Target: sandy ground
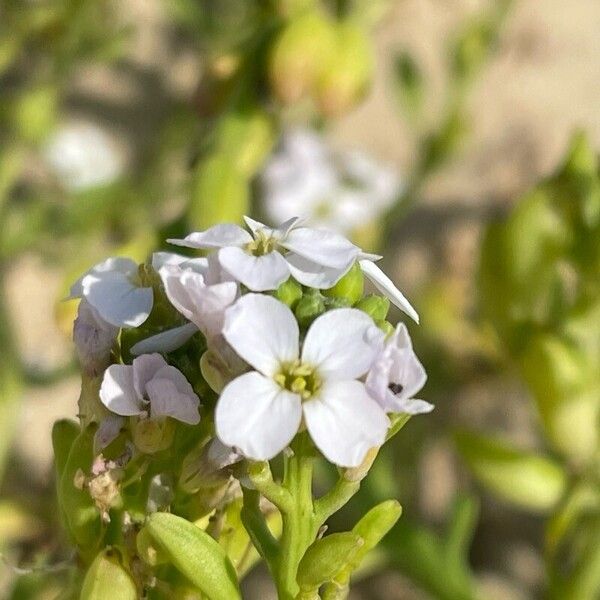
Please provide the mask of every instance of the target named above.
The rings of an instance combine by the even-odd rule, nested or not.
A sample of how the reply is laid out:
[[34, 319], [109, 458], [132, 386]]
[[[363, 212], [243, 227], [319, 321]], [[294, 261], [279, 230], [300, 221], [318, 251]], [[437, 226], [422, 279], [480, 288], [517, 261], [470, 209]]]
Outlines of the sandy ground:
[[[541, 175], [550, 172], [559, 160], [574, 129], [583, 127], [600, 146], [600, 2], [593, 0], [517, 0], [502, 34], [499, 50], [476, 83], [470, 101], [472, 135], [462, 157], [428, 184], [421, 204], [433, 219], [441, 220], [436, 242], [443, 249], [441, 262], [435, 262], [428, 248], [430, 240], [422, 235], [409, 235], [399, 242], [398, 268], [395, 274], [410, 297], [434, 272], [444, 269], [463, 283], [471, 280], [482, 219], [486, 208], [508, 204]], [[444, 86], [443, 51], [451, 33], [464, 16], [476, 11], [486, 3], [463, 0], [401, 0], [377, 31], [378, 71], [373, 91], [364, 104], [332, 127], [334, 143], [364, 149], [406, 171], [413, 162], [414, 135], [399, 114], [390, 93], [389, 75], [395, 51], [408, 47], [421, 62], [430, 83], [432, 100], [426, 109], [433, 122], [440, 111], [438, 99]], [[59, 293], [61, 276], [45, 268], [37, 258], [27, 256], [13, 266], [7, 292], [21, 349], [28, 363], [46, 368], [62, 364], [70, 354], [70, 342], [54, 323], [52, 303]], [[15, 451], [31, 465], [31, 477], [46, 478], [50, 462], [50, 426], [57, 417], [74, 415], [79, 384], [74, 378], [52, 386], [28, 390], [24, 395], [19, 428], [15, 437]], [[164, 16], [156, 0], [131, 3], [126, 17], [141, 23], [131, 57], [141, 65], [157, 68], [182, 97], [194, 89], [196, 64], [193, 57], [183, 55], [168, 68], [160, 62], [169, 54], [160, 35]], [[425, 511], [436, 517], [442, 513], [456, 483], [444, 449], [434, 447], [423, 460], [423, 467], [442, 483], [425, 503]], [[483, 577], [483, 586], [492, 586], [494, 599], [522, 597], [504, 581], [491, 575]], [[389, 575], [381, 584], [386, 591], [380, 598], [419, 598]], [[482, 390], [467, 390], [455, 409], [466, 413], [481, 400]], [[106, 74], [97, 73], [78, 84], [94, 89], [94, 76], [100, 82], [97, 87], [106, 91]], [[118, 82], [107, 93], [136, 94], [127, 82]], [[513, 424], [517, 430], [523, 414], [522, 403], [515, 402]], [[459, 215], [445, 223], [443, 219], [454, 211]], [[253, 597], [268, 598], [266, 592], [255, 591]]]

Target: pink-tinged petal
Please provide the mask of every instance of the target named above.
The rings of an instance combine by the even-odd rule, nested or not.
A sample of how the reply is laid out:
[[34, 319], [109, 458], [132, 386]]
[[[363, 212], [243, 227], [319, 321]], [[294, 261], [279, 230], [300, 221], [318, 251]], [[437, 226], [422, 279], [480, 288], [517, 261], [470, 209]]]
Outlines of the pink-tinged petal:
[[153, 307], [153, 293], [152, 288], [143, 288], [135, 286], [125, 274], [117, 271], [111, 271], [102, 273], [86, 275], [82, 281], [83, 296], [98, 312], [105, 321], [117, 327], [139, 327], [148, 317]]
[[323, 266], [294, 253], [288, 253], [285, 257], [289, 270], [294, 278], [303, 285], [318, 289], [328, 289], [332, 287], [346, 274], [353, 264], [352, 260], [343, 268], [335, 268]]
[[202, 249], [209, 249], [222, 248], [230, 246], [242, 246], [252, 241], [251, 235], [246, 231], [237, 225], [231, 224], [218, 224], [202, 232], [195, 232], [190, 234], [183, 239], [167, 239], [168, 243], [180, 246]]
[[137, 343], [131, 347], [130, 352], [134, 357], [143, 354], [158, 352], [165, 353], [171, 352], [184, 345], [194, 334], [198, 332], [198, 327], [193, 323], [187, 323], [187, 324], [171, 329], [162, 332], [149, 337]]
[[226, 311], [223, 335], [239, 356], [260, 372], [268, 376], [274, 375], [279, 370], [281, 363], [289, 362], [298, 358], [299, 348], [299, 330], [297, 322], [291, 310], [283, 303], [270, 296], [258, 294], [246, 294]]
[[329, 311], [317, 318], [309, 329], [304, 342], [302, 353], [302, 362], [308, 364], [316, 366], [319, 373], [322, 377], [332, 380], [355, 379], [366, 373], [374, 361], [377, 353], [377, 345], [373, 343], [373, 338], [375, 327], [373, 320], [361, 310], [347, 308], [342, 308]]
[[138, 415], [144, 412], [145, 408], [144, 403], [138, 398], [134, 388], [133, 375], [133, 367], [128, 365], [121, 365], [115, 364], [108, 367], [104, 374], [99, 394], [102, 404], [109, 410], [117, 415], [126, 416]]
[[240, 450], [246, 457], [256, 460], [268, 460], [274, 457], [289, 444], [299, 429], [302, 415], [301, 402], [299, 396], [281, 388], [272, 380], [256, 372], [252, 372], [243, 375], [234, 380], [225, 387], [218, 401], [215, 412], [215, 425], [218, 438], [226, 445]]
[[305, 227], [301, 227], [296, 229], [292, 229], [280, 243], [288, 250], [322, 266], [340, 269], [346, 268], [358, 255], [361, 250], [343, 236], [334, 232], [322, 229], [316, 229]]
[[389, 420], [382, 409], [368, 394], [363, 383], [356, 381], [338, 381], [326, 384], [317, 397], [304, 402], [303, 406], [304, 416], [307, 428], [315, 444], [327, 459], [338, 466], [347, 467], [356, 467], [360, 465], [371, 448], [380, 446], [384, 443], [389, 424]]
[[237, 246], [220, 249], [218, 256], [221, 266], [237, 280], [253, 291], [264, 291], [277, 289], [289, 276], [289, 270], [285, 259], [276, 251], [260, 256], [253, 256]]
[[66, 299], [80, 298], [83, 294], [83, 279], [88, 275], [94, 275], [98, 277], [109, 272], [117, 272], [129, 277], [133, 276], [137, 273], [138, 267], [137, 263], [131, 259], [122, 257], [111, 257], [102, 262], [97, 264], [85, 273], [71, 286], [69, 295]]
[[360, 260], [359, 263], [362, 271], [378, 290], [383, 294], [397, 307], [408, 315], [417, 323], [419, 323], [419, 315], [407, 299], [386, 274], [373, 262], [369, 260]]
[[166, 366], [159, 370], [154, 377], [146, 384], [146, 388], [150, 402], [152, 417], [168, 416], [185, 423], [193, 425], [201, 421], [198, 409], [200, 401], [187, 380], [179, 370], [171, 366]]
[[155, 375], [155, 373], [167, 365], [165, 359], [157, 352], [152, 354], [144, 354], [135, 358], [132, 363], [133, 371], [133, 383], [136, 394], [140, 400], [146, 398], [146, 385]]

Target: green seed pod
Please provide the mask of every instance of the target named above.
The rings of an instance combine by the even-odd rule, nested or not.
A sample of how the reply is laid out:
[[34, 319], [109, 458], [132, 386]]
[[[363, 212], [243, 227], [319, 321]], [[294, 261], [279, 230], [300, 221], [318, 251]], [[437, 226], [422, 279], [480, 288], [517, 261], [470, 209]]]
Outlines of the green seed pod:
[[122, 564], [122, 559], [119, 552], [113, 548], [106, 548], [96, 557], [87, 572], [81, 590], [80, 600], [135, 600], [139, 597], [137, 591], [135, 583], [127, 569]]
[[302, 286], [290, 277], [288, 280], [281, 284], [275, 292], [275, 297], [285, 304], [293, 310], [302, 296]]
[[359, 301], [363, 294], [364, 288], [364, 276], [358, 262], [355, 262], [349, 271], [331, 288], [322, 291], [325, 296], [332, 298], [341, 298], [345, 299], [352, 305]]
[[337, 25], [335, 48], [328, 63], [324, 68], [316, 85], [316, 101], [320, 111], [324, 116], [331, 117], [339, 116], [354, 106], [364, 95], [372, 79], [374, 58], [370, 41], [365, 31], [359, 26], [352, 22], [344, 22]]
[[364, 544], [364, 540], [356, 532], [343, 532], [329, 535], [314, 542], [306, 551], [298, 567], [297, 582], [301, 589], [306, 590], [317, 588], [336, 577], [354, 558]]
[[365, 514], [354, 527], [352, 531], [364, 540], [364, 545], [358, 552], [354, 561], [355, 566], [358, 566], [359, 562], [367, 553], [376, 546], [391, 529], [401, 516], [402, 508], [400, 504], [395, 500], [387, 500], [374, 507]]
[[323, 14], [315, 10], [311, 10], [302, 14], [289, 22], [281, 32], [275, 42], [271, 53], [269, 65], [269, 77], [273, 91], [280, 101], [285, 104], [293, 104], [307, 94], [319, 76], [323, 65], [327, 64], [335, 43], [335, 36], [333, 23]]
[[297, 304], [295, 311], [296, 318], [302, 327], [307, 327], [320, 315], [325, 311], [325, 304], [321, 294], [307, 294], [302, 297]]
[[358, 309], [361, 310], [370, 316], [376, 321], [385, 321], [390, 306], [390, 302], [387, 298], [373, 294], [362, 299], [354, 306]]
[[146, 523], [145, 528], [152, 539], [170, 561], [190, 582], [201, 590], [205, 596], [211, 600], [235, 600], [241, 598], [235, 570], [222, 547], [207, 533], [192, 523], [180, 517], [167, 513], [155, 513], [150, 515]]

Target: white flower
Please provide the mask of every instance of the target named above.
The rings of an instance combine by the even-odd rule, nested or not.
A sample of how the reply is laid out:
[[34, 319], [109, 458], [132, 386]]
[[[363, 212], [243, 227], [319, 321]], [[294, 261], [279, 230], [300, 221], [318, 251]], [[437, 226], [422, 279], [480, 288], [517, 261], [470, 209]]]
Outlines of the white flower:
[[291, 275], [302, 284], [319, 289], [332, 287], [350, 268], [357, 258], [374, 257], [362, 253], [360, 249], [342, 236], [330, 231], [298, 226], [298, 218], [293, 218], [276, 228], [270, 228], [245, 216], [246, 222], [253, 235], [236, 225], [230, 224], [216, 225], [203, 232], [192, 233], [183, 240], [167, 240], [171, 243], [192, 248], [216, 249], [219, 262], [222, 268], [252, 291], [274, 290]]
[[378, 339], [381, 349], [367, 375], [366, 386], [369, 393], [380, 405], [387, 412], [412, 414], [429, 413], [434, 407], [429, 402], [412, 398], [425, 384], [427, 377], [425, 370], [413, 350], [411, 341], [407, 330], [404, 324], [399, 324], [393, 334], [386, 340]]
[[170, 255], [169, 260], [163, 262], [159, 269], [159, 274], [163, 283], [165, 292], [170, 302], [190, 323], [159, 333], [135, 344], [131, 349], [132, 354], [137, 355], [149, 352], [169, 352], [183, 345], [200, 329], [209, 342], [220, 334], [223, 325], [225, 309], [233, 303], [238, 296], [238, 284], [233, 281], [223, 281], [223, 272], [214, 257], [193, 259], [183, 257], [179, 260], [172, 258], [178, 255]]
[[270, 218], [280, 222], [297, 215], [307, 219], [308, 223], [315, 226], [331, 228], [346, 233], [373, 221], [399, 197], [401, 185], [398, 178], [392, 169], [379, 164], [365, 154], [355, 151], [336, 153], [327, 146], [323, 137], [310, 130], [295, 130], [283, 136], [279, 151], [272, 156], [264, 169], [261, 177], [265, 208]]
[[167, 364], [163, 357], [158, 354], [147, 354], [135, 358], [132, 365], [112, 364], [105, 372], [100, 390], [100, 399], [106, 408], [119, 416], [139, 416], [154, 419], [170, 417], [188, 424], [196, 424], [201, 420], [198, 412], [199, 400], [192, 387], [182, 373], [174, 367]]
[[103, 320], [98, 313], [86, 300], [82, 299], [78, 307], [78, 313], [73, 325], [73, 339], [79, 361], [84, 371], [90, 375], [97, 376], [111, 363], [110, 354], [117, 337], [119, 329]]
[[141, 287], [138, 274], [138, 266], [133, 260], [126, 258], [109, 258], [93, 267], [74, 283], [70, 291], [69, 299], [76, 298], [85, 298], [90, 305], [96, 310], [102, 319], [108, 323], [117, 327], [136, 327], [140, 325], [148, 318], [153, 306], [153, 290], [149, 287]]
[[120, 177], [124, 169], [125, 163], [124, 152], [115, 141], [106, 131], [93, 123], [75, 122], [62, 126], [50, 140], [44, 150], [44, 156], [64, 186], [68, 189], [76, 191], [109, 184]]
[[272, 297], [258, 294], [247, 294], [227, 310], [223, 335], [236, 352], [256, 370], [239, 376], [225, 387], [218, 401], [215, 414], [216, 433], [224, 444], [238, 449], [247, 457], [258, 460], [266, 460], [275, 456], [290, 443], [304, 422], [315, 444], [328, 460], [340, 466], [353, 467], [361, 463], [369, 449], [381, 445], [384, 441], [389, 422], [383, 410], [368, 394], [364, 383], [358, 380], [370, 368], [377, 351], [372, 339], [375, 327], [372, 320], [364, 313], [355, 309], [336, 309], [323, 314], [312, 324], [300, 349], [299, 327], [289, 307]]

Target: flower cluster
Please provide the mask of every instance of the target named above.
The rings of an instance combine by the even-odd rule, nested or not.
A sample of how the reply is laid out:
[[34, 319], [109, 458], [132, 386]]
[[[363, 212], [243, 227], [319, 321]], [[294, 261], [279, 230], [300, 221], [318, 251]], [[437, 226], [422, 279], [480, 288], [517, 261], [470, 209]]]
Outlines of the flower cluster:
[[[208, 253], [197, 258], [164, 252], [154, 254], [149, 264], [140, 266], [126, 258], [111, 258], [93, 267], [72, 286], [71, 297], [81, 299], [73, 335], [84, 374], [101, 379], [97, 395], [101, 404], [99, 447], [105, 447], [126, 430], [138, 451], [151, 454], [166, 449], [173, 441], [175, 422], [191, 426], [199, 424], [201, 398], [217, 440], [237, 456], [252, 460], [270, 460], [287, 447], [299, 432], [306, 429], [316, 447], [330, 462], [343, 467], [359, 467], [369, 450], [383, 445], [390, 425], [389, 413], [415, 414], [431, 410], [431, 404], [412, 398], [425, 384], [426, 374], [415, 354], [405, 325], [394, 328], [385, 320], [390, 301], [418, 322], [417, 312], [375, 263], [380, 257], [366, 253], [338, 233], [303, 226], [296, 217], [273, 229], [246, 217], [247, 229], [227, 223], [168, 242]], [[383, 294], [363, 297], [364, 275]]]

